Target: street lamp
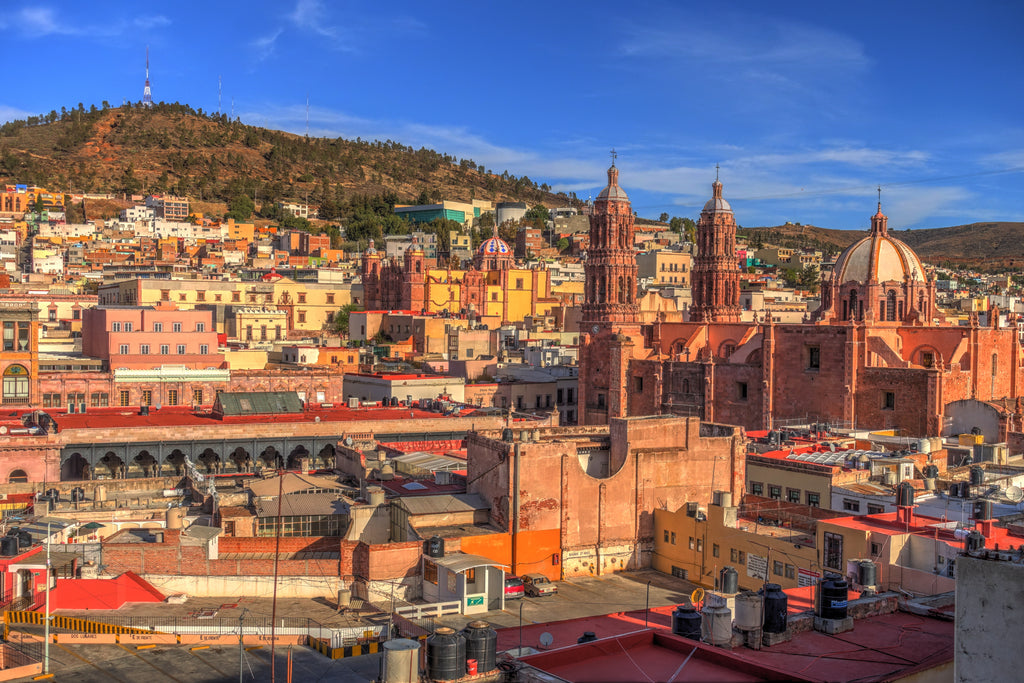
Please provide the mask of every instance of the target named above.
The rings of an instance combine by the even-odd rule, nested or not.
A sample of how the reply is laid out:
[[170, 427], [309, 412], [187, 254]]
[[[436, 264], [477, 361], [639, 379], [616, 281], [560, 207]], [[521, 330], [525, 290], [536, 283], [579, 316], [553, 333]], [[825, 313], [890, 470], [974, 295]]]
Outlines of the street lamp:
[[645, 617], [645, 629], [648, 628], [649, 601], [651, 583], [650, 579], [647, 583], [646, 594]]

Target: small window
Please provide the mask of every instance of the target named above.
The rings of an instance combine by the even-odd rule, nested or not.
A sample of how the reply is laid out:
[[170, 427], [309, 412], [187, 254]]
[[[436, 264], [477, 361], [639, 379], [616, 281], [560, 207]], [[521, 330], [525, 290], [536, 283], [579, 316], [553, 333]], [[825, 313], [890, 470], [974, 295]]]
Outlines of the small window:
[[794, 565], [790, 564], [785, 564], [784, 573], [785, 571], [785, 578], [790, 579], [796, 579], [796, 569]]
[[232, 302], [240, 302], [241, 293], [236, 291], [232, 293]]
[[193, 405], [203, 405], [203, 389], [193, 389]]
[[784, 568], [783, 562], [774, 559], [773, 564], [773, 574], [776, 576], [782, 576]]
[[820, 346], [809, 346], [807, 349], [807, 369], [814, 370], [820, 369]]
[[327, 293], [326, 296], [326, 303], [329, 304], [334, 304], [335, 302], [335, 294], [333, 293]]
[[763, 496], [764, 488], [763, 483], [759, 482], [750, 482], [750, 491], [752, 495]]
[[668, 530], [664, 530], [664, 542], [667, 543], [669, 542], [669, 532]]
[[787, 502], [800, 504], [800, 497], [801, 489], [787, 488]]
[[125, 322], [124, 325], [124, 331], [127, 332], [132, 332], [133, 330], [133, 323], [131, 322]]
[[934, 364], [934, 354], [930, 352], [923, 352], [921, 355], [921, 365], [926, 368], [931, 368]]
[[867, 506], [867, 514], [871, 515], [876, 514], [882, 514], [884, 511], [884, 506], [880, 505], [870, 504], [870, 502]]
[[820, 494], [810, 492], [806, 492], [806, 504], [811, 507], [820, 507]]
[[424, 580], [433, 584], [438, 585], [438, 569], [436, 564], [432, 562], [425, 562], [424, 567]]
[[851, 512], [860, 512], [860, 502], [856, 500], [852, 499], [848, 499], [844, 498], [843, 503], [843, 510]]
[[675, 545], [676, 543], [676, 532], [672, 531], [670, 535], [671, 537], [671, 544]]
[[686, 580], [688, 579], [688, 570], [673, 565], [671, 568], [671, 574], [673, 577], [680, 578]]
[[180, 355], [184, 355], [186, 352], [186, 345], [182, 344], [178, 344], [180, 345], [177, 345], [177, 354]]
[[127, 390], [120, 390], [119, 393], [119, 406], [126, 407], [130, 405], [130, 392]]
[[712, 553], [713, 557], [718, 558], [720, 553], [720, 549], [718, 544], [713, 544], [712, 551]]
[[634, 377], [635, 391], [637, 393], [643, 393], [643, 377], [641, 376]]
[[895, 392], [884, 392], [883, 397], [883, 410], [895, 410]]
[[298, 323], [306, 323], [306, 312], [302, 311], [299, 311], [297, 315]]
[[772, 485], [773, 486], [769, 486], [769, 498], [776, 499], [776, 500], [781, 499], [781, 487]]
[[688, 546], [690, 550], [694, 550], [695, 548], [695, 541], [694, 537], [689, 537]]
[[146, 344], [142, 344], [141, 346], [140, 344], [140, 354], [145, 355], [149, 355], [150, 353], [150, 345]]
[[115, 322], [113, 323], [112, 324], [112, 331], [116, 332], [120, 332], [122, 326], [120, 322]]
[[153, 326], [153, 331], [156, 332], [162, 332], [163, 330], [163, 324], [160, 322], [155, 322]]
[[178, 406], [178, 391], [173, 389], [167, 391], [167, 404], [173, 406]]
[[739, 560], [739, 553], [735, 548], [731, 548], [730, 551], [730, 561], [734, 562], [738, 562]]
[[205, 332], [205, 323], [203, 322], [198, 322], [196, 325], [196, 331], [199, 332]]
[[207, 355], [209, 352], [209, 346], [205, 344], [201, 345], [200, 346], [200, 354], [203, 355]]
[[604, 408], [605, 406], [605, 396], [602, 392], [597, 395], [597, 402], [598, 408]]
[[516, 289], [519, 290], [523, 289], [523, 279], [521, 278], [517, 278], [516, 281]]
[[742, 401], [746, 401], [748, 397], [748, 386], [746, 382], [737, 382], [737, 396], [738, 400]]
[[169, 353], [169, 345], [160, 345], [160, 354], [163, 355], [168, 355]]
[[127, 355], [129, 352], [129, 345], [125, 344], [121, 344], [120, 346], [119, 344], [119, 353], [122, 355]]
[[140, 393], [142, 393], [142, 401], [141, 405], [146, 406], [152, 406], [152, 390], [144, 390]]
[[182, 330], [182, 326], [180, 322], [176, 322], [172, 323], [172, 331], [176, 333], [180, 333]]
[[870, 551], [871, 555], [876, 557], [880, 554], [882, 549], [881, 544], [872, 542], [870, 545]]

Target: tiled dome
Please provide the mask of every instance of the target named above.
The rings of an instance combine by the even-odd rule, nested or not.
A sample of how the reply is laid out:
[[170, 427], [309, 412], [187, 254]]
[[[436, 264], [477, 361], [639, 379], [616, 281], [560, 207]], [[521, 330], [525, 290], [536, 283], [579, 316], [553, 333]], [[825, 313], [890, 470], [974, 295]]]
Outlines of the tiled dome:
[[480, 254], [485, 256], [498, 255], [507, 255], [512, 253], [508, 244], [503, 240], [497, 236], [493, 236], [481, 244], [479, 251]]

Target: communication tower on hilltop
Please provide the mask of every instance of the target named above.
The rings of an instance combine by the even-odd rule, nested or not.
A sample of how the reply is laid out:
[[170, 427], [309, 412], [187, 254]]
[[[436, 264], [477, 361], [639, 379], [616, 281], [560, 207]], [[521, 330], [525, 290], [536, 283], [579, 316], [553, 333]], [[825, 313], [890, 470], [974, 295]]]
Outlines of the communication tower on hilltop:
[[149, 78], [149, 70], [148, 47], [147, 45], [146, 52], [146, 77], [143, 98], [143, 106], [148, 107], [152, 107], [152, 97]]

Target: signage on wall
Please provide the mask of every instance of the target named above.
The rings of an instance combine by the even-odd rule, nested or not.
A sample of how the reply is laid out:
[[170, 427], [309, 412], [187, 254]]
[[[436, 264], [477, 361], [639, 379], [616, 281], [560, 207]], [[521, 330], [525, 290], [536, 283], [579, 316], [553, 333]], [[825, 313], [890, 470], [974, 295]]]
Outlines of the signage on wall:
[[747, 575], [750, 577], [767, 580], [767, 558], [751, 554], [747, 554]]
[[474, 595], [472, 596], [467, 596], [466, 603], [467, 607], [483, 606], [484, 602], [484, 595]]
[[802, 587], [814, 585], [821, 577], [821, 573], [801, 568], [798, 571], [798, 586]]

